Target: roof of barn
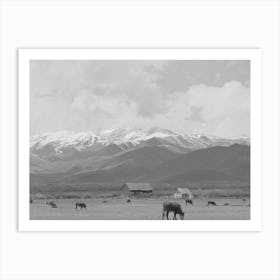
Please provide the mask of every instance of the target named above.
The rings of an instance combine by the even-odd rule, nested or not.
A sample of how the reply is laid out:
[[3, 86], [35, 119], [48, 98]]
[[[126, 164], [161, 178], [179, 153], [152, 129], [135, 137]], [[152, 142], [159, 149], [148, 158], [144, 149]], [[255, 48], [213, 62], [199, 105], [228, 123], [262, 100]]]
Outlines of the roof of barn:
[[131, 191], [152, 191], [153, 189], [153, 187], [148, 183], [125, 183], [122, 187], [122, 188], [126, 186], [127, 186], [127, 188]]

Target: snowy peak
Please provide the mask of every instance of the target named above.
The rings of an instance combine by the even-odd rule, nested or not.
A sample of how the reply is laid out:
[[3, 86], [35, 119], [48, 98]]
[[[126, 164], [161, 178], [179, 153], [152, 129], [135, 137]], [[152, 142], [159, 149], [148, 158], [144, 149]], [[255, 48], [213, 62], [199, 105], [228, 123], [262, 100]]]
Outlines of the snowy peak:
[[138, 129], [125, 129], [107, 130], [103, 132], [101, 132], [101, 138], [108, 142], [108, 143], [112, 143], [119, 144], [129, 142], [133, 143], [134, 145], [138, 145], [140, 142], [148, 140], [154, 138], [164, 138], [172, 136], [178, 136], [178, 135], [168, 130], [157, 128], [152, 128], [148, 130]]
[[63, 148], [68, 147], [74, 147], [78, 151], [79, 151], [98, 143], [105, 144], [100, 137], [95, 134], [91, 132], [84, 132], [76, 133], [65, 131], [59, 131], [61, 132], [49, 133], [50, 134], [36, 135], [31, 137], [30, 146], [31, 151], [40, 149], [46, 146], [52, 146], [59, 153]]
[[155, 127], [148, 130], [149, 135], [150, 134], [160, 133], [161, 134], [173, 136], [171, 135], [177, 135], [177, 134], [171, 131], [166, 129], [158, 128]]
[[115, 129], [113, 130], [107, 130], [100, 133], [101, 138], [108, 143], [120, 144], [126, 142], [134, 142], [134, 140], [144, 136], [145, 134], [143, 130], [137, 129]]
[[149, 146], [163, 146], [182, 151], [187, 151], [200, 149], [215, 146], [229, 146], [235, 143], [249, 145], [251, 139], [243, 137], [239, 139], [228, 139], [205, 135], [193, 134], [195, 135], [182, 134], [178, 134], [166, 129], [156, 128], [152, 128], [147, 130], [141, 129], [123, 129], [105, 130], [98, 134], [90, 131], [76, 133], [67, 131], [63, 131], [33, 136], [30, 142], [30, 151], [36, 154], [45, 156], [50, 155], [61, 155], [67, 152], [67, 153], [72, 155], [81, 152], [89, 151], [91, 152], [99, 150], [111, 145], [115, 145], [119, 147], [120, 151], [125, 151], [132, 150], [138, 147]]

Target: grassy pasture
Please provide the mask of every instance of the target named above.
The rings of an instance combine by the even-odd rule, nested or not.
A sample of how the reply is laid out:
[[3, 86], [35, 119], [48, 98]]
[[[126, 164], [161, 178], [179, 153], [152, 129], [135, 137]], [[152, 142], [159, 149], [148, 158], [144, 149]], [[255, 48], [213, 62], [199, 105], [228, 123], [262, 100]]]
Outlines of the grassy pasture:
[[[168, 199], [164, 197], [160, 197], [132, 199], [131, 203], [127, 204], [125, 199], [121, 197], [116, 197], [112, 196], [107, 198], [90, 198], [86, 199], [72, 198], [67, 199], [63, 198], [53, 199], [59, 208], [52, 208], [46, 204], [46, 199], [35, 199], [33, 203], [30, 206], [30, 219], [35, 220], [160, 220], [162, 213], [162, 203]], [[241, 198], [219, 198], [211, 199], [217, 203], [217, 207], [213, 206], [206, 207], [208, 198], [202, 198], [194, 199], [194, 207], [185, 205], [184, 200], [180, 199], [168, 198], [169, 201], [178, 201], [182, 206], [186, 220], [246, 220], [250, 219], [250, 215], [249, 198], [244, 203]], [[87, 210], [74, 210], [76, 201], [81, 201], [85, 202], [87, 206]], [[229, 203], [229, 206], [224, 206], [225, 203]], [[172, 214], [169, 215], [172, 219]]]

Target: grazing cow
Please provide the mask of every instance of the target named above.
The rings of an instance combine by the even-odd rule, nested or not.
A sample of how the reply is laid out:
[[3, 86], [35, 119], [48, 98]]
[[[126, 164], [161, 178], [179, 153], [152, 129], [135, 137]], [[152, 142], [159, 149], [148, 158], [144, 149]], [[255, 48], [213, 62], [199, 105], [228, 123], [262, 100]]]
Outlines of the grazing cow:
[[46, 204], [51, 206], [53, 208], [57, 208], [57, 206], [55, 202], [53, 201], [48, 202], [47, 200]]
[[217, 206], [216, 202], [214, 201], [208, 201], [207, 207], [208, 206]]
[[193, 201], [190, 199], [188, 199], [184, 202], [186, 202], [186, 205], [191, 204], [193, 207]]
[[30, 203], [33, 203], [33, 201], [34, 200], [30, 199]]
[[75, 209], [77, 210], [79, 206], [79, 209], [82, 210], [84, 209], [85, 211], [87, 208], [85, 203], [81, 203], [77, 202], [76, 205]]
[[229, 206], [229, 203], [224, 203], [224, 206]]
[[164, 220], [165, 214], [168, 221], [169, 219], [169, 212], [173, 212], [174, 213], [173, 220], [177, 220], [176, 215], [179, 214], [182, 221], [184, 218], [184, 212], [182, 210], [181, 205], [175, 202], [164, 202], [163, 205], [162, 220]]
[[244, 198], [241, 200], [244, 202], [246, 202], [246, 199]]

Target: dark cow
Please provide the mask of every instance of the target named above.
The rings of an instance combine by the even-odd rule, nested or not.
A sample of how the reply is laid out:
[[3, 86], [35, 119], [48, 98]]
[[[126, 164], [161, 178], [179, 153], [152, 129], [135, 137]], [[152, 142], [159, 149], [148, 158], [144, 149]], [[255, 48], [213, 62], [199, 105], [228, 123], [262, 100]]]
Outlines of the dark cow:
[[174, 220], [178, 219], [176, 217], [178, 213], [182, 221], [184, 218], [184, 212], [182, 210], [181, 205], [175, 202], [164, 202], [163, 205], [162, 220], [164, 220], [165, 214], [168, 221], [169, 219], [169, 212], [173, 212], [174, 213], [173, 220]]
[[79, 208], [80, 210], [84, 210], [82, 209], [86, 210], [87, 208], [85, 203], [81, 203], [77, 202], [76, 205], [75, 209], [77, 210]]
[[207, 207], [208, 206], [217, 206], [216, 202], [214, 201], [208, 201]]
[[30, 199], [30, 203], [33, 203], [33, 199]]
[[229, 206], [229, 203], [224, 203], [224, 206]]
[[191, 204], [193, 207], [193, 201], [190, 199], [188, 199], [184, 202], [186, 202], [186, 205]]
[[57, 208], [57, 206], [55, 202], [53, 201], [48, 202], [47, 200], [46, 204], [51, 206], [53, 208]]

